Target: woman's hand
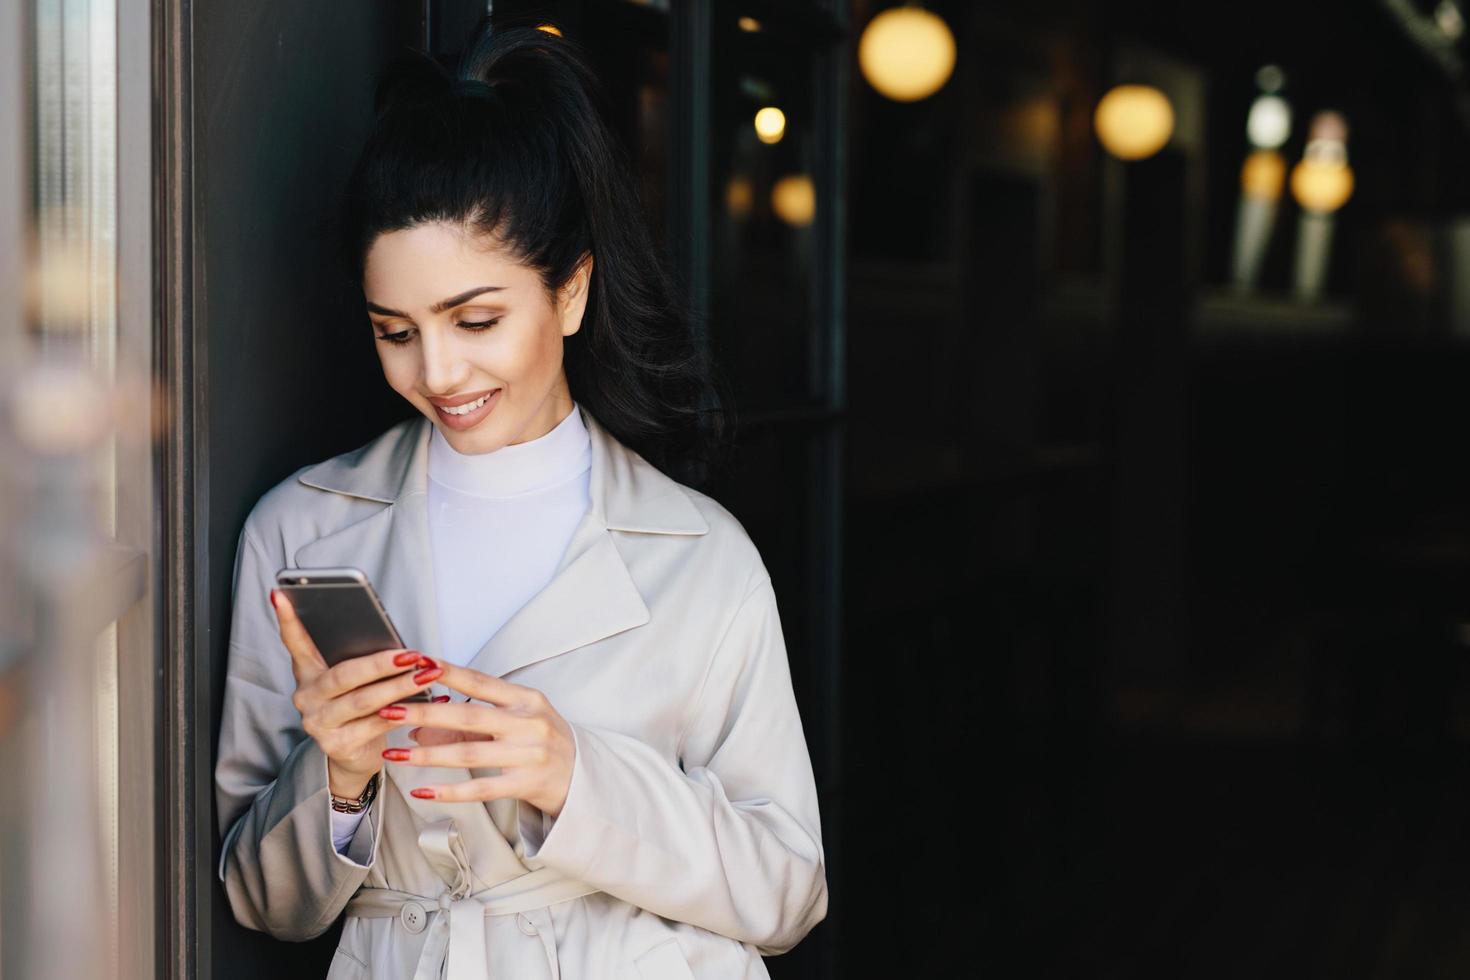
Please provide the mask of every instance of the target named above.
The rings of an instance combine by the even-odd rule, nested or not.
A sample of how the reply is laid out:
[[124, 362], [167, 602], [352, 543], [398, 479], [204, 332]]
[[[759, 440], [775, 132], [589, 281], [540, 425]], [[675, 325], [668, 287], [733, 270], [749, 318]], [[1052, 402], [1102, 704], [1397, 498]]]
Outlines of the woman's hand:
[[400, 764], [467, 768], [501, 768], [500, 775], [411, 790], [416, 797], [449, 801], [485, 801], [500, 798], [522, 799], [553, 818], [559, 815], [568, 793], [575, 756], [575, 742], [571, 726], [552, 706], [542, 691], [518, 685], [475, 670], [444, 664], [440, 683], [474, 700], [441, 704], [405, 704], [384, 708], [384, 714], [421, 727], [409, 734], [420, 747], [385, 749], [381, 757]]
[[292, 701], [302, 717], [304, 730], [314, 739], [327, 757], [330, 792], [341, 797], [357, 797], [381, 767], [385, 734], [400, 723], [379, 715], [379, 709], [416, 693], [439, 676], [438, 664], [414, 650], [388, 650], [349, 659], [329, 668], [282, 590], [272, 590], [271, 597], [278, 621], [281, 638], [290, 653], [297, 687]]

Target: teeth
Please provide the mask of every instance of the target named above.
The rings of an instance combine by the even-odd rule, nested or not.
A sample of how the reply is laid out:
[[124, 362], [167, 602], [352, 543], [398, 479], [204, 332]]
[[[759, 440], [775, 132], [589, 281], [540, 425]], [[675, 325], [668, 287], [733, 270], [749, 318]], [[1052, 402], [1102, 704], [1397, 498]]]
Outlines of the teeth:
[[493, 392], [479, 398], [473, 402], [460, 406], [452, 408], [443, 408], [440, 410], [447, 414], [459, 416], [467, 414], [475, 410], [484, 405]]

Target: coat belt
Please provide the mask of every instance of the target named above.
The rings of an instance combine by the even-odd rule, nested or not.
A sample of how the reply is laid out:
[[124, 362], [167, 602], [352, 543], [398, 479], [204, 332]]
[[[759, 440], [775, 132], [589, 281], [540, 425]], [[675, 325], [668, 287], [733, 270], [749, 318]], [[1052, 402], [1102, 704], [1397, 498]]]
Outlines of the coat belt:
[[421, 931], [427, 924], [427, 936], [412, 980], [489, 980], [484, 931], [484, 916], [519, 915], [532, 927], [529, 934], [523, 924], [521, 931], [542, 941], [528, 962], [516, 964], [510, 975], [516, 980], [544, 975], [550, 980], [561, 980], [548, 906], [590, 894], [598, 889], [548, 868], [534, 870], [479, 891], [468, 891], [474, 880], [458, 830], [450, 818], [428, 824], [419, 834], [419, 845], [432, 865], [452, 884], [450, 890], [434, 898], [391, 889], [361, 887], [346, 907], [346, 915], [364, 918], [403, 918], [407, 926], [415, 914]]

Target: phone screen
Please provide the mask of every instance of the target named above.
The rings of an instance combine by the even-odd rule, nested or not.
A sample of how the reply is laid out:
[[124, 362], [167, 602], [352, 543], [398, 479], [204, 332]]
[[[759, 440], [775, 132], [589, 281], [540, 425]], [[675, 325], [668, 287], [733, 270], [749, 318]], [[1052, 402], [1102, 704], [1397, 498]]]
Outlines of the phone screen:
[[298, 617], [327, 663], [333, 665], [347, 659], [403, 646], [403, 642], [363, 573], [356, 569], [282, 569], [277, 576], [277, 587], [287, 595]]

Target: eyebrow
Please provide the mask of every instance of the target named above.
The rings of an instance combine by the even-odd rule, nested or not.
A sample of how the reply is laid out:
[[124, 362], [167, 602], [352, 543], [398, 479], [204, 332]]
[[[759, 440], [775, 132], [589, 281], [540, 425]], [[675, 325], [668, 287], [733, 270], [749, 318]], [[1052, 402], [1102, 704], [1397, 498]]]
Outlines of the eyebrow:
[[[454, 296], [442, 300], [432, 305], [429, 309], [430, 313], [437, 314], [459, 305], [477, 296], [487, 292], [499, 291], [505, 288], [500, 286], [481, 286], [472, 288]], [[380, 315], [409, 318], [407, 314], [400, 311], [383, 307], [371, 301], [367, 301], [367, 309]]]

